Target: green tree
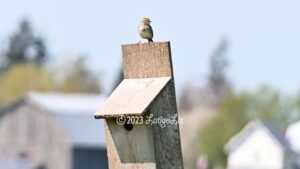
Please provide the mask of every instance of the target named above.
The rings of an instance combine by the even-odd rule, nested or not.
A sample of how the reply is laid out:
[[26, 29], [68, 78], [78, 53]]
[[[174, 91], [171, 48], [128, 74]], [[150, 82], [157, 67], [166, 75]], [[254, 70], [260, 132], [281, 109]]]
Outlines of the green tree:
[[51, 91], [57, 91], [67, 93], [83, 92], [88, 93], [101, 93], [99, 81], [96, 75], [91, 72], [84, 67], [84, 59], [82, 58], [77, 59], [67, 72], [64, 78], [59, 82], [54, 78], [56, 73], [51, 73], [40, 65], [33, 63], [21, 64], [17, 64], [13, 66], [0, 77], [0, 106], [4, 105], [31, 91], [38, 91], [42, 92]]
[[295, 120], [295, 115], [294, 115], [296, 111], [295, 100], [293, 97], [287, 96], [282, 95], [279, 91], [271, 88], [267, 86], [261, 86], [257, 91], [251, 94], [251, 100], [248, 102], [252, 105], [249, 106], [248, 115], [251, 119], [260, 119], [271, 122], [276, 125], [276, 126], [282, 130], [286, 129], [286, 128], [289, 124]]
[[0, 61], [1, 63], [0, 73], [3, 72], [8, 69], [15, 64], [18, 64], [34, 62], [37, 64], [43, 64], [46, 59], [47, 53], [44, 41], [41, 37], [34, 35], [32, 28], [29, 21], [25, 19], [20, 22], [20, 25], [18, 31], [11, 36], [9, 40], [8, 47], [4, 50], [2, 58]]
[[47, 71], [42, 67], [36, 64], [30, 63], [32, 64], [21, 64], [15, 65], [1, 76], [0, 81], [0, 105], [3, 105], [13, 100], [30, 91], [51, 91], [55, 89], [55, 82], [53, 78], [52, 74]]
[[297, 121], [300, 120], [300, 92], [298, 92], [298, 94], [293, 98], [291, 99], [294, 100], [293, 104], [295, 107], [295, 109], [292, 113], [290, 118], [291, 118], [290, 122], [292, 123]]
[[217, 114], [206, 127], [202, 130], [200, 138], [200, 148], [201, 154], [207, 155], [209, 162], [214, 165], [220, 165], [225, 166], [226, 162], [226, 156], [223, 150], [223, 147], [229, 139], [231, 137], [239, 131], [249, 121], [248, 117], [246, 113], [249, 108], [249, 103], [248, 105], [249, 98], [248, 94], [244, 93], [238, 94], [231, 93], [227, 95], [226, 99], [222, 102], [220, 106]]
[[101, 88], [98, 77], [92, 72], [88, 69], [86, 68], [85, 63], [85, 59], [84, 57], [80, 57], [74, 61], [70, 65], [69, 70], [63, 70], [67, 72], [66, 73], [60, 85], [59, 90], [63, 92], [70, 93], [82, 92], [89, 93], [101, 93]]

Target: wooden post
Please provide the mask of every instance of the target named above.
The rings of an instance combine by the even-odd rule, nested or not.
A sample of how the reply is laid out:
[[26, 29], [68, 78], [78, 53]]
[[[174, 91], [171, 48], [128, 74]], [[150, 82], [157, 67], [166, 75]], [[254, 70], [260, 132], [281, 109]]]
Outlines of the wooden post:
[[[171, 57], [170, 42], [153, 42], [155, 43], [131, 44], [122, 45], [124, 74], [125, 78], [100, 109], [95, 115], [96, 118], [105, 118], [105, 124], [107, 144], [107, 152], [109, 160], [109, 169], [183, 169], [183, 165], [181, 147], [178, 119], [175, 91], [173, 74]], [[124, 126], [117, 123], [119, 116], [130, 117], [128, 116], [142, 117], [143, 124], [133, 124], [132, 129], [128, 130]], [[162, 122], [150, 123], [144, 123], [150, 119], [154, 120], [165, 119], [176, 120], [176, 122], [163, 124]]]

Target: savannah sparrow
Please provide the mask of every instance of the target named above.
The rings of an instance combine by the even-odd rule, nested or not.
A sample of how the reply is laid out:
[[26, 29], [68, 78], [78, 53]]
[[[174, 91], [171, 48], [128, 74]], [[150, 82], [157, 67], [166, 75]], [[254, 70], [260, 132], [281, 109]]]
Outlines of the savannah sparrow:
[[148, 18], [143, 18], [140, 23], [138, 27], [138, 31], [140, 36], [144, 39], [147, 39], [149, 43], [150, 42], [153, 42], [152, 37], [153, 39], [153, 32], [152, 28], [150, 24], [151, 20]]

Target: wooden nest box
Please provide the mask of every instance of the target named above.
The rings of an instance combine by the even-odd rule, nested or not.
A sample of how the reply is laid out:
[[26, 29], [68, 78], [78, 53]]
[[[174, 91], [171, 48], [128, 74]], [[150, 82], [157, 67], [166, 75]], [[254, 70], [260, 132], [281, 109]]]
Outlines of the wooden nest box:
[[170, 46], [170, 42], [156, 42], [154, 43], [132, 44], [122, 46], [124, 75], [125, 78], [113, 92], [100, 109], [96, 113], [94, 118], [105, 118], [105, 124], [107, 147], [107, 152], [109, 160], [109, 169], [182, 169], [183, 167], [180, 138], [175, 91]]

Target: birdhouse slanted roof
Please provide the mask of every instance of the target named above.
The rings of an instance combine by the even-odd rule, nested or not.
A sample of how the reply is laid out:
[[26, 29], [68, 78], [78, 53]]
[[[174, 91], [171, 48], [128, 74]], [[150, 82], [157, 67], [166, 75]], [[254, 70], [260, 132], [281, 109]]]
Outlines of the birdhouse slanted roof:
[[160, 77], [156, 78], [150, 78], [128, 79], [124, 79], [105, 102], [101, 108], [95, 113], [95, 118], [103, 118], [116, 117], [120, 115], [142, 115], [152, 102], [159, 94], [171, 79], [171, 77]]

